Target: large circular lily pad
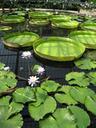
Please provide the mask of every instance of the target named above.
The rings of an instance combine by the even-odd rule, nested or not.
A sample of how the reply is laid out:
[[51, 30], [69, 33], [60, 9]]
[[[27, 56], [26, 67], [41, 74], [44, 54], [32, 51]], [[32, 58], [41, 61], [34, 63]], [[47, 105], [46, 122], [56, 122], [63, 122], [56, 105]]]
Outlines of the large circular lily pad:
[[69, 21], [71, 18], [71, 16], [63, 15], [52, 15], [50, 19], [52, 22], [61, 21]]
[[96, 22], [91, 22], [93, 21], [89, 22], [85, 22], [81, 24], [81, 28], [87, 30], [91, 30], [96, 31]]
[[40, 25], [38, 26], [46, 25], [50, 22], [49, 21], [45, 19], [32, 19], [28, 22], [32, 25]]
[[44, 38], [40, 40], [33, 44], [34, 52], [39, 56], [46, 59], [58, 61], [70, 61], [81, 56], [85, 50], [85, 46], [72, 40], [68, 38], [60, 37], [50, 37], [48, 38]]
[[10, 26], [0, 26], [0, 31], [4, 31], [11, 30], [13, 28]]
[[20, 23], [25, 21], [25, 18], [23, 16], [15, 15], [4, 15], [3, 17], [2, 15], [1, 22], [2, 23]]
[[74, 20], [72, 22], [71, 20], [69, 21], [64, 22], [66, 21], [59, 21], [61, 22], [58, 21], [52, 22], [52, 26], [54, 27], [63, 28], [69, 28], [67, 29], [77, 28], [79, 24], [80, 23]]
[[44, 12], [36, 11], [32, 11], [34, 12], [29, 12], [29, 16], [33, 18], [34, 19], [48, 19], [49, 16], [53, 14], [50, 12]]
[[28, 47], [33, 45], [33, 41], [34, 42], [40, 37], [38, 35], [32, 32], [24, 32], [22, 33], [14, 33], [7, 35], [3, 38], [3, 42], [6, 46], [14, 48], [24, 47]]
[[73, 39], [78, 42], [80, 42], [80, 43], [85, 45], [87, 49], [88, 48], [96, 49], [96, 32], [90, 31], [74, 31], [73, 33], [72, 31], [69, 37]]

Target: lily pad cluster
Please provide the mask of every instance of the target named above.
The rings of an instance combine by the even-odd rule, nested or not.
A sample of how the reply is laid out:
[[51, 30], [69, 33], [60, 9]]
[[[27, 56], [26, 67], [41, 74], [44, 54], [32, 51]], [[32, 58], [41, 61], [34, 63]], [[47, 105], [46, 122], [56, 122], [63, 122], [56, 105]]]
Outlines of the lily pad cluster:
[[[90, 127], [91, 119], [88, 113], [90, 112], [94, 115], [96, 115], [96, 92], [89, 88], [90, 83], [91, 84], [95, 86], [96, 86], [96, 79], [95, 81], [96, 72], [91, 72], [86, 74], [83, 72], [72, 72], [68, 74], [67, 74], [65, 79], [68, 81], [68, 85], [66, 85], [62, 86], [62, 85], [51, 80], [46, 80], [37, 86], [33, 87], [28, 86], [26, 87], [16, 88], [13, 93], [12, 91], [9, 96], [4, 96], [2, 93], [2, 97], [0, 99], [0, 126], [2, 126], [2, 128], [9, 128], [10, 126], [16, 128], [21, 128], [23, 124], [23, 119], [20, 113], [23, 109], [24, 105], [28, 104], [28, 109], [30, 117], [39, 123], [39, 128], [54, 128], [52, 127], [59, 128], [78, 128], [83, 128], [81, 127], [87, 128], [89, 125]], [[4, 87], [4, 90], [12, 85], [17, 86], [16, 85], [16, 83], [14, 84], [15, 75], [11, 72], [7, 71], [3, 71], [5, 66], [2, 62], [0, 65], [0, 82], [4, 79], [3, 83], [0, 85], [0, 89]], [[82, 107], [80, 107], [80, 103], [81, 104], [85, 105]], [[2, 84], [6, 83], [6, 86]]]

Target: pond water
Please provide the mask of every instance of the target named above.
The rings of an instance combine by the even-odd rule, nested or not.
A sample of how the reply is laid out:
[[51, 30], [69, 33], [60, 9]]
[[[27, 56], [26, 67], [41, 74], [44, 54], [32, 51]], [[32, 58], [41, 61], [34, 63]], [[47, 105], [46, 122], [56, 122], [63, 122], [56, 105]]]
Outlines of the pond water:
[[[2, 62], [6, 64], [6, 66], [9, 66], [13, 72], [15, 72], [17, 75], [22, 77], [27, 78], [29, 77], [29, 72], [28, 63], [30, 64], [30, 68], [36, 64], [38, 64], [44, 67], [45, 68], [45, 72], [44, 77], [49, 77], [49, 78], [58, 82], [64, 85], [66, 85], [67, 84], [65, 80], [64, 81], [65, 76], [68, 72], [75, 71], [80, 71], [80, 70], [76, 68], [73, 62], [58, 62], [46, 60], [41, 58], [37, 56], [33, 53], [33, 49], [31, 49], [32, 54], [32, 58], [27, 61], [27, 60], [22, 58], [21, 55], [23, 51], [17, 51], [13, 49], [9, 49], [4, 46], [1, 40], [0, 43], [0, 62]], [[28, 24], [28, 20], [25, 20], [27, 21], [23, 24], [18, 24], [10, 25], [14, 28], [12, 30], [5, 32], [0, 32], [0, 37], [1, 37], [6, 34], [13, 32], [18, 32], [26, 30], [34, 32], [38, 34], [42, 37], [51, 36], [64, 36], [66, 37], [70, 32], [70, 30], [62, 29], [53, 29], [48, 25], [43, 27], [37, 26], [32, 26]], [[29, 116], [29, 115], [26, 108], [28, 106], [26, 105], [22, 113], [24, 118], [24, 124], [23, 128], [30, 128], [34, 127], [34, 128], [38, 127], [38, 123], [33, 121], [32, 120]], [[22, 87], [27, 85], [26, 81], [20, 80], [19, 79], [18, 86], [18, 87]]]

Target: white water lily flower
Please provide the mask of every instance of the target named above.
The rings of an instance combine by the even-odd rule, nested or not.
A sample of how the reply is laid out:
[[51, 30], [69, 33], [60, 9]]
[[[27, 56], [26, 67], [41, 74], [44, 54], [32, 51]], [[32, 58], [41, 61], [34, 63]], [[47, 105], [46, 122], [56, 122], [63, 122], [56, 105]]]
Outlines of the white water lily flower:
[[38, 83], [39, 83], [38, 79], [39, 81], [39, 77], [35, 76], [30, 76], [28, 80], [28, 84], [32, 86], [32, 87]]
[[6, 66], [8, 67], [4, 67], [5, 72], [6, 71], [9, 71], [10, 69], [10, 67]]
[[42, 75], [45, 71], [45, 69], [44, 68], [40, 66], [37, 71], [37, 75], [38, 74]]
[[30, 51], [27, 51], [23, 52], [21, 56], [23, 56], [21, 57], [27, 59], [32, 57], [32, 55]]

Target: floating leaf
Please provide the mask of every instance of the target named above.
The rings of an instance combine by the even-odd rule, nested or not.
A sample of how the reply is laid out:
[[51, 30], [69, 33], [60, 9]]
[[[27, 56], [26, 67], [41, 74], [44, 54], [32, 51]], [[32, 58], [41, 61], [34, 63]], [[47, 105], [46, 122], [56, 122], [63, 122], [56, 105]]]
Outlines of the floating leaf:
[[47, 119], [40, 121], [39, 126], [40, 124], [40, 128], [76, 128], [75, 118], [74, 117], [69, 111], [67, 108], [63, 108], [61, 109], [57, 109], [53, 114], [53, 115], [48, 117]]
[[1, 63], [0, 64], [0, 70], [4, 69], [5, 64]]
[[71, 88], [71, 86], [65, 85], [63, 86], [56, 91], [61, 92], [65, 92], [63, 93], [68, 94]]
[[37, 121], [41, 119], [43, 119], [44, 116], [49, 113], [53, 113], [56, 108], [56, 101], [54, 100], [55, 99], [50, 96], [48, 96], [44, 102], [45, 103], [40, 104], [39, 106], [35, 106], [31, 103], [30, 105], [29, 103], [29, 111], [30, 115], [33, 119]]
[[62, 94], [56, 93], [55, 95], [55, 99], [60, 103], [66, 103], [64, 104], [71, 105], [71, 104], [74, 105], [78, 103], [69, 95], [71, 94], [66, 94], [60, 93]]
[[60, 128], [58, 125], [56, 120], [51, 116], [49, 116], [49, 117], [39, 122], [39, 127], [42, 128]]
[[87, 51], [84, 55], [85, 58], [89, 58], [90, 59], [96, 61], [96, 50], [91, 50], [93, 51]]
[[85, 87], [89, 85], [89, 79], [85, 77], [85, 73], [83, 72], [72, 72], [67, 74], [65, 80], [66, 78], [66, 82], [67, 80], [69, 84], [72, 85], [78, 85], [82, 87]]
[[23, 109], [23, 105], [21, 104], [20, 104], [13, 102], [9, 103], [11, 97], [7, 96], [0, 99], [0, 127], [5, 128], [11, 128], [9, 127], [16, 128], [21, 128], [23, 124], [23, 120], [21, 114], [17, 114]]
[[40, 104], [44, 103], [45, 99], [46, 101], [47, 96], [48, 96], [46, 91], [39, 87], [37, 87], [37, 89], [36, 87], [34, 91], [35, 91], [36, 102], [33, 103], [34, 106], [39, 106]]
[[[86, 111], [85, 111], [79, 107], [75, 106], [69, 106], [68, 109], [70, 109], [70, 110], [76, 119], [76, 123], [78, 127], [79, 128], [87, 128], [90, 124], [90, 120], [89, 116]], [[82, 117], [82, 115], [83, 115], [83, 116]]]
[[36, 65], [31, 68], [32, 72], [32, 73], [37, 74], [37, 70], [41, 67], [40, 65]]
[[18, 88], [13, 94], [13, 98], [15, 102], [24, 103], [34, 101], [36, 100], [35, 97], [33, 89], [31, 87], [27, 87], [25, 88]]
[[96, 68], [96, 61], [86, 58], [82, 58], [74, 62], [77, 67], [81, 69], [85, 69], [89, 70], [94, 69]]
[[94, 99], [93, 99], [89, 96], [87, 96], [85, 100], [85, 105], [87, 109], [88, 110], [92, 112], [92, 113], [96, 115], [96, 96], [94, 101]]
[[[65, 128], [76, 128], [75, 120], [74, 116], [70, 113], [68, 109], [64, 108], [65, 109], [58, 109], [53, 113], [53, 117], [56, 119], [57, 123], [60, 128], [64, 127]], [[62, 125], [61, 126], [61, 124], [62, 124]]]
[[48, 80], [46, 81], [41, 84], [41, 88], [47, 91], [48, 92], [55, 92], [60, 86], [60, 84], [55, 82], [56, 81]]
[[77, 102], [72, 98], [70, 94], [70, 89], [73, 87], [69, 86], [64, 86], [58, 89], [58, 93], [55, 94], [55, 99], [60, 103], [64, 103], [69, 105], [71, 104], [75, 105], [73, 104], [77, 104]]
[[96, 86], [96, 72], [91, 72], [87, 74], [88, 78], [89, 76], [90, 82], [91, 83]]
[[88, 88], [74, 87], [70, 90], [70, 95], [77, 101], [84, 104], [86, 96], [87, 97], [88, 96], [95, 97], [96, 93], [95, 95], [95, 92]]
[[2, 71], [4, 70], [0, 71], [0, 93], [6, 92], [11, 89], [15, 87], [17, 83], [17, 80], [15, 78], [15, 74], [13, 72], [7, 71]]

